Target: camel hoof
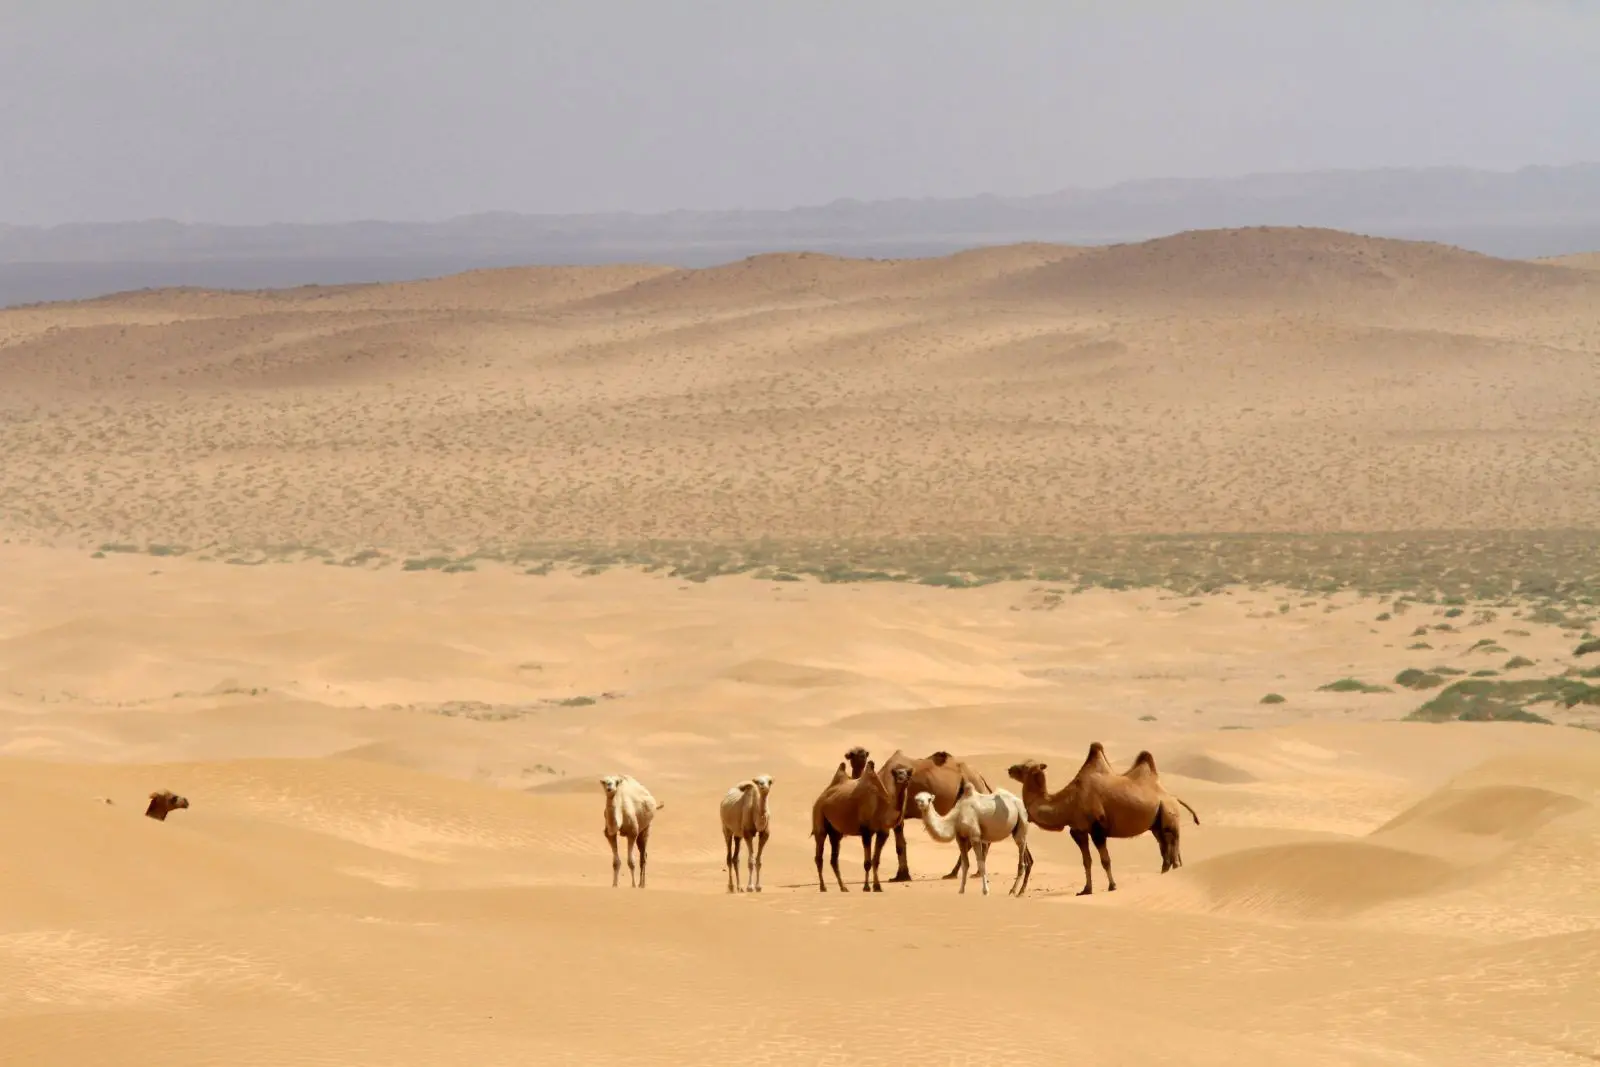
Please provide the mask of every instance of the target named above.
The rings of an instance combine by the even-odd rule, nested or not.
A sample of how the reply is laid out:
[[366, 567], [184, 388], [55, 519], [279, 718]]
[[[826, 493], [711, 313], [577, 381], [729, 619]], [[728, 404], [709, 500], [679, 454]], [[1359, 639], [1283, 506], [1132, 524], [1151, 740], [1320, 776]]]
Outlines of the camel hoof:
[[914, 880], [907, 870], [906, 872], [897, 872], [895, 876], [891, 879], [891, 883], [905, 883]]
[[1075, 895], [1080, 896], [1092, 895], [1092, 888], [1084, 888]]

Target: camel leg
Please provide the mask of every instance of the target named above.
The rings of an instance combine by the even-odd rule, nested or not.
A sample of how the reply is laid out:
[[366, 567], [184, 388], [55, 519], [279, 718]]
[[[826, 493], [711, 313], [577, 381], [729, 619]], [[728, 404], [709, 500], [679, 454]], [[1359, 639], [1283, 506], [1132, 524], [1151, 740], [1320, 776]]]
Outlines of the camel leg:
[[826, 892], [826, 884], [823, 876], [824, 850], [825, 835], [822, 831], [813, 834], [815, 842], [815, 862], [819, 884], [819, 891]]
[[970, 844], [966, 839], [957, 837], [959, 853], [957, 863], [960, 875], [960, 885], [958, 893], [964, 895], [968, 877]]
[[1089, 850], [1089, 836], [1087, 832], [1074, 829], [1070, 831], [1071, 837], [1080, 850], [1085, 874], [1085, 885], [1078, 895], [1088, 895], [1092, 893], [1092, 862]]
[[843, 883], [839, 865], [839, 855], [842, 839], [842, 834], [829, 825], [827, 831], [831, 846], [830, 853], [830, 862], [840, 892], [847, 892], [847, 886]]
[[1018, 832], [1013, 832], [1012, 837], [1018, 848], [1018, 859], [1016, 875], [1012, 886], [1007, 895], [1020, 895], [1026, 884], [1026, 875], [1031, 871], [1031, 863], [1027, 862], [1029, 858], [1026, 836], [1019, 823]]
[[1116, 885], [1112, 872], [1109, 852], [1107, 846], [1107, 836], [1103, 827], [1097, 824], [1091, 828], [1091, 835], [1099, 855], [1107, 877], [1108, 885], [1107, 891], [1115, 891]]
[[754, 831], [745, 834], [743, 841], [746, 853], [746, 862], [747, 866], [744, 891], [747, 893], [755, 891], [755, 881], [756, 873]]
[[960, 867], [960, 860], [958, 856], [956, 863], [946, 875], [942, 876], [942, 880], [950, 880], [955, 879], [958, 875]]
[[873, 892], [883, 892], [879, 876], [881, 864], [882, 852], [889, 839], [890, 835], [888, 831], [881, 831], [876, 834], [872, 865]]
[[613, 856], [613, 888], [618, 887], [621, 862], [618, 850], [617, 834], [607, 831], [605, 835], [610, 845]]
[[983, 895], [989, 895], [989, 888], [986, 863], [989, 846], [989, 842], [980, 839], [974, 845], [977, 857], [978, 873]]
[[754, 860], [755, 880], [755, 892], [762, 892], [762, 886], [761, 877], [765, 846], [771, 833], [764, 830], [759, 832]]
[[897, 870], [890, 883], [908, 882], [912, 881], [907, 858], [907, 848], [903, 824], [897, 824], [893, 830], [897, 863]]
[[738, 893], [738, 867], [741, 838], [725, 830], [726, 846], [726, 856], [725, 861], [728, 868], [728, 893]]
[[639, 889], [645, 888], [646, 882], [647, 849], [650, 830], [647, 826], [638, 834], [639, 870]]
[[623, 833], [626, 840], [626, 856], [627, 866], [630, 872], [630, 887], [637, 888], [637, 872], [634, 855], [636, 836]]

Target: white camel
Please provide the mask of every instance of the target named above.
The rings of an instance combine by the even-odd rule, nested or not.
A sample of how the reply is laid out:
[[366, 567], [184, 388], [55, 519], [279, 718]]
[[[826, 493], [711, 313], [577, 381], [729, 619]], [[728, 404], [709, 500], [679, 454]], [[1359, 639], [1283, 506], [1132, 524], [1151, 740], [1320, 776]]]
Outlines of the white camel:
[[728, 893], [738, 892], [738, 870], [741, 841], [746, 849], [748, 870], [745, 885], [745, 892], [761, 892], [761, 860], [769, 835], [768, 797], [773, 781], [772, 776], [763, 774], [741, 782], [729, 789], [720, 802], [720, 812], [723, 835], [725, 839], [725, 863], [728, 873]]
[[1008, 894], [1022, 895], [1025, 891], [1033, 862], [1027, 839], [1030, 822], [1023, 801], [1009, 790], [997, 789], [992, 793], [977, 793], [968, 782], [962, 781], [952, 809], [943, 817], [937, 813], [932, 792], [923, 791], [915, 794], [914, 801], [924, 826], [931, 837], [942, 844], [955, 840], [960, 848], [959, 868], [961, 876], [960, 893], [964, 893], [967, 881], [969, 851], [976, 851], [978, 872], [984, 896], [989, 894], [986, 861], [989, 845], [1009, 837], [1016, 842], [1018, 849], [1017, 875]]
[[[618, 887], [621, 862], [617, 840], [619, 834], [627, 840], [627, 863], [630, 873], [630, 884], [641, 889], [646, 885], [646, 864], [648, 840], [655, 813], [665, 807], [640, 782], [628, 775], [609, 775], [600, 779], [606, 798], [604, 833], [610, 845], [613, 856], [613, 888]], [[638, 851], [637, 882], [635, 876], [634, 849], [636, 843]]]

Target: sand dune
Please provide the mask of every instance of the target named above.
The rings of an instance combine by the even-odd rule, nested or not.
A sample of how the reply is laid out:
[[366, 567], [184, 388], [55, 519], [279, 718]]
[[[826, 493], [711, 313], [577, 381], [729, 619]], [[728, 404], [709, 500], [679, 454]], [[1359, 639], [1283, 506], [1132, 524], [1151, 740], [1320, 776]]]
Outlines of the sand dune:
[[425, 282], [266, 294], [149, 293], [0, 313], [0, 523], [10, 537], [79, 547], [154, 542], [222, 553], [292, 543], [345, 556], [376, 549], [422, 555], [556, 541], [756, 541], [1242, 531], [1498, 530], [1592, 528], [1600, 518], [1595, 482], [1600, 280], [1580, 271], [1327, 230], [1206, 231], [1106, 249], [1019, 245], [929, 260], [861, 261], [806, 254], [769, 255], [700, 271], [621, 267], [485, 271]]
[[[1589, 987], [1600, 958], [1600, 705], [1553, 699], [1592, 683], [1600, 504], [1600, 282], [1583, 270], [1315, 230], [1203, 232], [1107, 249], [1020, 245], [903, 262], [776, 254], [699, 272], [649, 266], [491, 271], [412, 283], [222, 294], [176, 289], [0, 313], [0, 1061], [44, 1065], [687, 1063], [987, 1063], [1008, 1055], [1148, 1064], [1573, 1064], [1600, 1056]], [[860, 840], [840, 852], [849, 894], [817, 892], [809, 807], [848, 748], [962, 755], [997, 788], [1026, 757], [1063, 785], [1094, 740], [1123, 768], [1145, 749], [1201, 821], [1183, 823], [1183, 867], [1163, 876], [1153, 837], [1110, 842], [1120, 889], [1079, 898], [1084, 869], [1070, 836], [1035, 830], [1029, 898], [1008, 899], [1013, 846], [991, 851], [992, 896], [943, 881], [955, 851], [907, 829], [912, 882], [865, 894]], [[598, 776], [633, 773], [665, 803], [651, 839], [648, 891], [612, 890]], [[756, 772], [776, 777], [762, 895], [726, 895], [717, 799]], [[1509, 721], [1407, 721], [1456, 681], [1500, 688], [1463, 714]], [[141, 815], [156, 788], [191, 800], [162, 823]]]

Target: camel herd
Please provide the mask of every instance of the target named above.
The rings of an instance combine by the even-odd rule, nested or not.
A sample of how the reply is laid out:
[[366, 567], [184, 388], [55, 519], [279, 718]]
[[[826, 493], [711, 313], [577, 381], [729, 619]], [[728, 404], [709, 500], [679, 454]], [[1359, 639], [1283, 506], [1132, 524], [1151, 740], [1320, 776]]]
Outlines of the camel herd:
[[[1181, 866], [1181, 805], [1199, 825], [1195, 809], [1163, 787], [1151, 752], [1140, 751], [1126, 772], [1114, 771], [1097, 740], [1070, 782], [1052, 794], [1046, 783], [1047, 763], [1027, 759], [1008, 768], [1008, 775], [1022, 785], [1021, 797], [1005, 788], [991, 789], [983, 775], [943, 750], [918, 760], [898, 750], [879, 768], [861, 746], [850, 749], [812, 807], [812, 829], [819, 891], [827, 892], [823, 869], [825, 843], [838, 890], [847, 891], [837, 862], [843, 837], [860, 837], [863, 848], [863, 891], [882, 892], [878, 869], [889, 834], [894, 834], [898, 869], [890, 882], [911, 881], [904, 832], [907, 817], [919, 819], [931, 840], [958, 845], [958, 860], [944, 879], [960, 878], [960, 892], [965, 893], [970, 856], [975, 856], [982, 893], [988, 895], [987, 857], [989, 845], [1010, 838], [1018, 848], [1018, 871], [1008, 895], [1023, 895], [1034, 865], [1028, 839], [1030, 828], [1069, 833], [1082, 855], [1086, 882], [1078, 895], [1093, 893], [1091, 841], [1105, 871], [1108, 892], [1117, 889], [1106, 841], [1151, 833], [1158, 841], [1163, 873]], [[768, 802], [774, 779], [765, 773], [733, 785], [719, 801], [728, 892], [761, 892], [762, 859], [770, 833]], [[629, 775], [608, 775], [601, 779], [606, 799], [604, 832], [612, 851], [613, 887], [619, 886], [621, 863], [617, 838], [624, 838], [631, 886], [645, 888], [649, 833], [656, 813], [664, 807], [644, 785]], [[742, 846], [748, 866], [741, 891], [738, 862]]]

